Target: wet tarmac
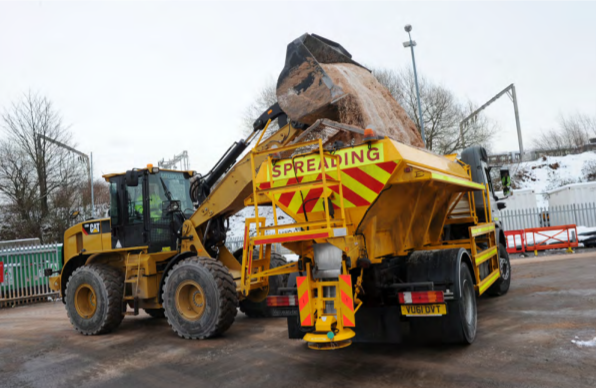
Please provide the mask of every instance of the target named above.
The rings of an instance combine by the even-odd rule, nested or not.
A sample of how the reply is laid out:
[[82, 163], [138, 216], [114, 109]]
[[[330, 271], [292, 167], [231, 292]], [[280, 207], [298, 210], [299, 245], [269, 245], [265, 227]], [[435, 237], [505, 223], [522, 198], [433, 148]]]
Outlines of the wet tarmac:
[[479, 335], [471, 346], [423, 345], [408, 341], [400, 345], [355, 344], [345, 349], [333, 351], [312, 351], [301, 341], [287, 339], [285, 319], [249, 319], [240, 313], [231, 329], [221, 338], [205, 341], [188, 341], [178, 338], [170, 329], [165, 320], [153, 319], [146, 315], [128, 317], [114, 333], [96, 337], [85, 337], [73, 331], [61, 301], [0, 310], [0, 387], [326, 387], [484, 387], [596, 387], [596, 339], [596, 299], [596, 252], [543, 257], [514, 260], [512, 285], [509, 294], [499, 298], [480, 298], [478, 302]]

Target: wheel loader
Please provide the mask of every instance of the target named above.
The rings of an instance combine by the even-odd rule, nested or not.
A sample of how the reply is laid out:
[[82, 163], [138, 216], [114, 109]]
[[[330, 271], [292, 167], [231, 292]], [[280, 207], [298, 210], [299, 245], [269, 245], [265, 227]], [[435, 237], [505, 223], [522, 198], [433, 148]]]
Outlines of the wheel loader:
[[[341, 45], [316, 35], [306, 34], [289, 44], [285, 67], [278, 82], [278, 95], [287, 95], [254, 122], [254, 132], [231, 147], [208, 174], [161, 169], [151, 166], [103, 176], [110, 184], [110, 218], [85, 221], [68, 229], [64, 237], [64, 264], [60, 274], [49, 273], [51, 288], [60, 291], [74, 329], [87, 336], [113, 331], [127, 315], [138, 315], [141, 308], [154, 317], [166, 317], [172, 329], [183, 339], [206, 339], [223, 334], [233, 323], [238, 306], [250, 316], [287, 316], [289, 338], [302, 338], [314, 349], [338, 349], [355, 342], [400, 342], [403, 329], [423, 338], [437, 337], [446, 342], [473, 343], [477, 329], [476, 298], [484, 294], [505, 295], [510, 285], [511, 271], [496, 207], [485, 152], [481, 147], [468, 148], [458, 155], [440, 155], [378, 135], [373, 128], [359, 128], [338, 122], [338, 102], [348, 96], [324, 71], [322, 63], [348, 63], [360, 66]], [[254, 207], [254, 217], [246, 218], [243, 249], [233, 253], [225, 247], [228, 218], [248, 206]], [[289, 263], [271, 251], [273, 244], [282, 244], [297, 255], [299, 260]], [[274, 216], [272, 225], [262, 216], [264, 207], [271, 207]], [[289, 215], [294, 222], [282, 224], [277, 220], [279, 211]], [[263, 138], [273, 120], [277, 120], [280, 129]]]

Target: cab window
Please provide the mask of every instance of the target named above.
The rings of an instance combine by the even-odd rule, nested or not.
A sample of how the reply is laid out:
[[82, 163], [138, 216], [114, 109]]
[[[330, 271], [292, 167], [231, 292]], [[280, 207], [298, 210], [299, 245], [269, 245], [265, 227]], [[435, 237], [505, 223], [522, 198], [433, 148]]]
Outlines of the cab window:
[[138, 180], [138, 186], [126, 186], [127, 206], [128, 212], [126, 222], [128, 224], [142, 224], [144, 221], [143, 194], [143, 183], [144, 177], [140, 176]]
[[120, 221], [118, 209], [118, 182], [110, 182], [110, 216], [112, 220], [112, 225], [118, 225]]

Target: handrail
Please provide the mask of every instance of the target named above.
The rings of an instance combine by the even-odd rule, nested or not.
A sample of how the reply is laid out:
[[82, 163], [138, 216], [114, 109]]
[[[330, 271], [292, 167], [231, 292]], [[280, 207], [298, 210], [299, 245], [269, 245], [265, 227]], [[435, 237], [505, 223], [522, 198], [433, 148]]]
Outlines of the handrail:
[[[327, 155], [321, 139], [292, 144], [287, 146], [259, 151], [253, 149], [251, 153], [251, 170], [253, 182], [253, 197], [256, 198], [258, 194], [266, 193], [271, 199], [274, 221], [274, 226], [266, 226], [256, 223], [256, 236], [263, 236], [265, 231], [274, 231], [273, 235], [277, 235], [279, 229], [286, 229], [294, 227], [306, 228], [324, 225], [326, 230], [331, 230], [332, 226], [336, 227], [338, 221], [341, 221], [341, 226], [345, 228], [345, 214], [342, 183], [341, 180], [340, 157], [332, 154]], [[310, 189], [323, 189], [323, 194], [327, 193], [330, 184], [339, 185], [339, 200], [340, 204], [341, 220], [334, 219], [332, 223], [330, 216], [329, 202], [324, 203], [325, 220], [308, 221], [297, 223], [278, 225], [277, 218], [277, 205], [276, 194], [295, 192], [302, 191], [306, 187]], [[293, 149], [307, 147], [307, 146], [318, 145], [317, 150], [295, 156], [292, 159], [292, 166], [295, 158], [311, 154], [318, 154], [321, 160], [320, 167], [320, 178], [306, 182], [302, 182], [276, 187], [274, 187], [273, 170], [273, 159], [270, 154], [284, 152]], [[266, 161], [267, 165], [268, 179], [264, 183], [268, 183], [269, 187], [265, 188], [259, 188], [257, 184], [256, 168], [255, 163], [255, 156], [269, 154]], [[335, 166], [337, 174], [337, 180], [327, 176], [327, 169], [323, 161], [325, 157], [330, 157], [336, 160]], [[259, 218], [258, 201], [254, 201], [255, 211], [255, 218]], [[304, 218], [308, 219], [306, 213]]]

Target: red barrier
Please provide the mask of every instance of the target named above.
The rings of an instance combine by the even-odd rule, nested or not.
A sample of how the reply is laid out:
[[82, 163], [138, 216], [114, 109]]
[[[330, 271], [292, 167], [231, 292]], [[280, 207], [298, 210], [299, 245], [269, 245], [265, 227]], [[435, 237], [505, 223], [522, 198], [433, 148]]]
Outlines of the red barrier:
[[[572, 248], [578, 247], [578, 238], [576, 225], [570, 225], [556, 226], [526, 229], [523, 231], [527, 234], [532, 234], [532, 245], [529, 245], [528, 241], [526, 241], [526, 250], [535, 252], [536, 255], [538, 250], [559, 249], [566, 249], [570, 252]], [[552, 233], [544, 233], [549, 231], [558, 231], [558, 233], [550, 234]], [[537, 236], [540, 236], [539, 240], [543, 241], [537, 241]], [[575, 232], [573, 236], [571, 235], [571, 231]], [[530, 240], [527, 237], [526, 240]], [[576, 241], [572, 241], [573, 238]]]
[[4, 282], [4, 263], [2, 262], [0, 262], [0, 284]]
[[[506, 241], [506, 249], [508, 253], [526, 253], [525, 244], [526, 246], [525, 239], [525, 230], [513, 230], [504, 232]], [[519, 236], [521, 242], [520, 247], [517, 247], [516, 236]], [[509, 240], [510, 235], [512, 238], [512, 245], [510, 245]]]
[[[506, 247], [508, 253], [524, 253], [528, 251], [534, 251], [536, 255], [538, 250], [559, 249], [566, 249], [571, 252], [573, 248], [578, 247], [578, 238], [576, 225], [565, 225], [559, 226], [533, 228], [519, 230], [505, 231]], [[520, 238], [521, 246], [517, 247], [516, 235]], [[512, 245], [509, 241], [510, 236], [512, 237]], [[557, 233], [547, 233], [554, 230]], [[527, 237], [531, 233], [531, 238]], [[576, 232], [572, 235], [571, 231]]]

